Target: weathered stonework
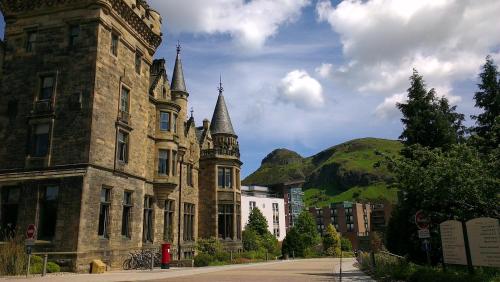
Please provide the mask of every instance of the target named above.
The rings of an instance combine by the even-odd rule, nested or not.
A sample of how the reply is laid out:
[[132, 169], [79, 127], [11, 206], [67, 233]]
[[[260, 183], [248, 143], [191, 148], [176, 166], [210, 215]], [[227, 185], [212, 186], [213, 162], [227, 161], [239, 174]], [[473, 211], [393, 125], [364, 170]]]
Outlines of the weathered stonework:
[[[0, 228], [12, 223], [22, 235], [28, 224], [35, 224], [39, 230], [46, 228], [48, 187], [57, 187], [57, 194], [50, 204], [55, 212], [48, 220], [54, 222], [53, 233], [47, 240], [37, 237], [35, 251], [64, 252], [69, 254], [55, 256], [75, 271], [86, 272], [92, 259], [102, 259], [112, 268], [121, 268], [124, 260], [131, 251], [156, 247], [167, 241], [173, 245], [173, 259], [191, 258], [194, 252], [196, 238], [217, 236], [217, 206], [219, 202], [238, 204], [240, 200], [239, 168], [241, 164], [237, 150], [236, 134], [221, 139], [219, 134], [212, 135], [207, 123], [197, 129], [192, 116], [188, 118], [188, 91], [177, 87], [185, 84], [178, 50], [171, 90], [164, 60], [154, 60], [153, 56], [161, 41], [161, 16], [143, 1], [129, 0], [0, 0], [0, 8], [6, 21], [4, 52], [0, 82], [0, 203], [5, 196], [11, 205], [7, 212], [0, 207]], [[234, 186], [230, 191], [217, 188], [217, 166], [231, 167]], [[145, 196], [152, 197], [152, 241], [143, 239]], [[194, 204], [193, 237], [184, 239], [184, 204]], [[99, 234], [103, 187], [109, 191], [106, 237]], [[129, 237], [121, 235], [125, 192], [131, 193]], [[47, 152], [39, 156], [34, 153], [37, 146], [45, 145], [36, 141], [37, 127], [48, 123]], [[170, 238], [165, 235], [164, 216], [166, 199], [173, 201], [172, 232]], [[119, 160], [119, 131], [128, 134], [125, 160]], [[233, 220], [235, 239], [225, 243], [230, 248], [240, 248], [240, 231], [234, 215]], [[41, 100], [44, 77], [54, 77], [49, 99]], [[159, 150], [168, 152], [167, 173], [160, 173]], [[160, 128], [161, 112], [169, 113], [168, 130]], [[9, 197], [9, 192], [20, 188], [20, 197]], [[73, 27], [79, 27], [76, 39], [71, 37]], [[124, 88], [129, 92], [128, 99], [122, 99]], [[112, 52], [115, 42], [117, 55]], [[128, 109], [122, 109], [125, 100]]]

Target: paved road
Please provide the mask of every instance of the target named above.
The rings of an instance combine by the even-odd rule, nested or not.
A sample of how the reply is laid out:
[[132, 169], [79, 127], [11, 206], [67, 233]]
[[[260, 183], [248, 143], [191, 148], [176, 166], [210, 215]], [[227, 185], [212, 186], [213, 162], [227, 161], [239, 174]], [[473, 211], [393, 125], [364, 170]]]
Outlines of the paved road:
[[[237, 268], [231, 268], [223, 270], [180, 277], [175, 277], [164, 279], [160, 279], [155, 281], [174, 281], [178, 282], [201, 281], [213, 282], [226, 281], [236, 281], [240, 282], [247, 281], [257, 282], [276, 281], [296, 282], [309, 281], [339, 281], [339, 259], [328, 258], [324, 259], [316, 259], [298, 260], [272, 264], [255, 264], [250, 266]], [[374, 281], [356, 268], [354, 268], [354, 259], [344, 259], [342, 281]]]
[[[134, 281], [153, 281], [157, 282], [164, 281], [177, 281], [181, 282], [194, 281], [198, 282], [203, 281], [235, 281], [239, 282], [250, 281], [254, 282], [279, 281], [293, 282], [298, 281], [339, 281], [338, 277], [339, 267], [339, 259], [327, 258], [320, 259], [311, 259], [280, 261], [276, 261], [265, 263], [196, 268], [176, 268], [168, 270], [164, 270], [156, 269], [152, 271], [113, 271], [98, 275], [86, 274], [70, 274], [48, 275], [44, 277], [36, 276], [27, 279], [22, 277], [10, 278], [0, 278], [0, 281], [57, 282], [84, 282], [111, 281], [115, 282]], [[344, 275], [343, 276], [342, 282], [353, 281], [374, 281], [354, 267], [354, 259], [344, 259], [342, 266]]]

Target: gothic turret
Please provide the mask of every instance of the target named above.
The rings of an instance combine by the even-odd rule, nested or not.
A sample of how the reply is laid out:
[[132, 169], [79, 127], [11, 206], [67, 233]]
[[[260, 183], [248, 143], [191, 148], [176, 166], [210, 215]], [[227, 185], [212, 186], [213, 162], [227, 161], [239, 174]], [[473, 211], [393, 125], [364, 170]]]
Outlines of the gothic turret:
[[236, 137], [227, 108], [223, 94], [223, 89], [221, 81], [218, 90], [219, 90], [219, 94], [215, 109], [213, 115], [210, 127], [211, 134], [214, 135], [221, 134], [225, 134], [232, 135]]
[[180, 52], [181, 48], [179, 44], [177, 46], [177, 52], [175, 64], [173, 73], [172, 77], [171, 88], [172, 91], [176, 91], [183, 92], [187, 95], [187, 91], [184, 78], [182, 65], [180, 57]]

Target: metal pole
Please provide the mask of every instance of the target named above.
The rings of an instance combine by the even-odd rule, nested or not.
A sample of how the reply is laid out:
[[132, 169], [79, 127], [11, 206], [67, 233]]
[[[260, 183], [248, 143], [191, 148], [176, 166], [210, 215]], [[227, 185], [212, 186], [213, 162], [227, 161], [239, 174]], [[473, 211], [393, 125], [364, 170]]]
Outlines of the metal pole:
[[231, 250], [230, 253], [230, 259], [232, 263], [233, 261], [233, 250]]
[[293, 249], [292, 253], [293, 251], [293, 259], [295, 259], [295, 253]]
[[467, 260], [468, 270], [470, 274], [474, 274], [474, 268], [473, 268], [471, 256], [469, 243], [468, 238], [467, 230], [465, 221], [461, 221], [462, 225], [463, 234], [465, 247], [466, 254]]
[[341, 249], [340, 262], [340, 268], [339, 275], [340, 273], [339, 280], [341, 282], [342, 282], [342, 261], [343, 253]]
[[[176, 259], [180, 260], [181, 258], [181, 234], [180, 236], [181, 230], [181, 209], [182, 201], [181, 203], [182, 197], [182, 172], [183, 156], [181, 156], [180, 168], [179, 183], [179, 189], [178, 216], [178, 258]], [[175, 165], [177, 166], [177, 161]]]
[[266, 261], [268, 261], [268, 251], [266, 251]]
[[43, 265], [43, 269], [42, 276], [45, 276], [46, 275], [47, 267], [48, 258], [48, 254], [45, 254], [44, 257]]
[[28, 260], [27, 267], [26, 276], [28, 279], [30, 272], [30, 266], [31, 258], [31, 254], [32, 253], [28, 254]]

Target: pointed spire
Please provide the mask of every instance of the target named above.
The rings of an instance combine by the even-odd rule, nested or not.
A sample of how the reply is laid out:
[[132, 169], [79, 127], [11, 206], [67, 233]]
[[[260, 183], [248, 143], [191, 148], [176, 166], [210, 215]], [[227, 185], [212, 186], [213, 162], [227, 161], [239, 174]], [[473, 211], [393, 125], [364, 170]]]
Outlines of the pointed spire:
[[181, 47], [179, 41], [176, 47], [177, 51], [177, 54], [173, 73], [172, 77], [171, 88], [172, 91], [178, 91], [187, 92], [186, 88], [185, 83], [180, 55]]
[[220, 133], [229, 134], [236, 136], [231, 121], [226, 105], [223, 94], [223, 90], [222, 83], [220, 77], [219, 88], [218, 86], [219, 94], [218, 99], [215, 107], [210, 127], [211, 134], [216, 134]]
[[190, 111], [191, 115], [190, 118], [194, 118], [194, 110], [192, 106]]

